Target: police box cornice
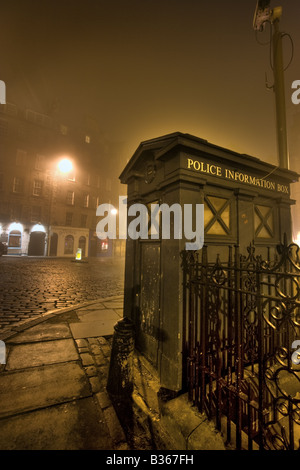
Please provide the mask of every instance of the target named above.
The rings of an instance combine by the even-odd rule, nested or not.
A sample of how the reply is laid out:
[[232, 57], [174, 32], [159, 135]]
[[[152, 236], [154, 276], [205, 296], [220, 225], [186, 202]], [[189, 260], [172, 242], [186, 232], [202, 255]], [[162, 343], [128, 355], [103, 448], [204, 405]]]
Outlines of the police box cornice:
[[[204, 139], [186, 133], [176, 132], [153, 139], [142, 141], [120, 176], [121, 183], [128, 183], [130, 179], [135, 178], [146, 181], [146, 167], [151, 161], [159, 172], [160, 161], [166, 161], [171, 158], [176, 149], [180, 154], [180, 170], [181, 176], [191, 177], [199, 179], [200, 174], [202, 180], [208, 179], [212, 181], [216, 180], [220, 183], [243, 186], [249, 189], [257, 189], [275, 192], [280, 196], [289, 196], [289, 184], [298, 181], [300, 175], [294, 171], [265, 162], [256, 157], [239, 153], [211, 143]], [[155, 184], [156, 177], [150, 184]]]

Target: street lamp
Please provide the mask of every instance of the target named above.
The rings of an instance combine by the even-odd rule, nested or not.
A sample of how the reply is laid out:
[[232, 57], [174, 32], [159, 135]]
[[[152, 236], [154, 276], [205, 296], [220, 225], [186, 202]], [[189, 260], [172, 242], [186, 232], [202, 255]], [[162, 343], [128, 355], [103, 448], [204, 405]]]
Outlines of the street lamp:
[[54, 195], [54, 188], [55, 184], [57, 185], [58, 180], [58, 176], [61, 174], [66, 174], [70, 173], [73, 169], [73, 165], [71, 160], [69, 158], [65, 157], [61, 159], [60, 159], [56, 166], [56, 167], [53, 172], [53, 176], [51, 190], [49, 209], [48, 235], [47, 252], [47, 256], [49, 256], [50, 252], [50, 228], [52, 216], [52, 210]]
[[70, 173], [68, 172], [72, 171], [73, 167], [72, 163], [69, 159], [65, 158], [61, 160], [60, 161], [58, 164], [58, 168], [61, 173]]

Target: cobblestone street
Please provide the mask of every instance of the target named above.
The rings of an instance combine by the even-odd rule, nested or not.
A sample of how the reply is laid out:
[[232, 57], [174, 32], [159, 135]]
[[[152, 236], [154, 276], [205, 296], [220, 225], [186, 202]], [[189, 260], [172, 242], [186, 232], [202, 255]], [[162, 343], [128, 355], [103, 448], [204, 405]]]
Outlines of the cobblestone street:
[[55, 258], [15, 257], [4, 256], [0, 258], [0, 330], [11, 325], [15, 326], [21, 321], [38, 316], [48, 311], [72, 306], [80, 303], [123, 294], [124, 276], [124, 259], [89, 258], [87, 263], [79, 263], [69, 259]]

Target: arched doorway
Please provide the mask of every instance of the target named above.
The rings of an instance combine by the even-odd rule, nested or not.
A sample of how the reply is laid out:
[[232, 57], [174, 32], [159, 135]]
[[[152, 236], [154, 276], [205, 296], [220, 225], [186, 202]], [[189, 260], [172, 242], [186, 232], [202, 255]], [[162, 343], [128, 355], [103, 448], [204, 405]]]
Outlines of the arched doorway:
[[45, 232], [33, 232], [30, 234], [30, 238], [28, 248], [28, 255], [31, 256], [42, 256], [44, 255], [45, 247]]
[[57, 233], [53, 233], [51, 236], [50, 243], [50, 251], [49, 255], [52, 256], [57, 256], [58, 239], [58, 235]]
[[65, 237], [64, 252], [64, 254], [68, 254], [67, 255], [75, 253], [74, 252], [74, 237], [71, 235], [69, 235]]
[[86, 253], [86, 237], [82, 236], [79, 239], [79, 247], [82, 251], [81, 254], [82, 252], [82, 257], [85, 257], [86, 256], [85, 251]]
[[18, 230], [11, 230], [9, 233], [8, 243], [8, 247], [11, 248], [21, 248], [22, 233]]

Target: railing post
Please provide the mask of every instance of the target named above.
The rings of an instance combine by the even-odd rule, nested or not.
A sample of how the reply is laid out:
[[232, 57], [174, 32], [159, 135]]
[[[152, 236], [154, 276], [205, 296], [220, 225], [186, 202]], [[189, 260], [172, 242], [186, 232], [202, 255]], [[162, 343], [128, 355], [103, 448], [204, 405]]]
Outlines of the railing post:
[[263, 322], [262, 301], [261, 271], [260, 270], [258, 262], [256, 265], [256, 275], [257, 297], [257, 307], [258, 329], [258, 395], [258, 425], [259, 445], [259, 449], [262, 450], [264, 449], [263, 435], [264, 421], [263, 414], [264, 404], [263, 400], [264, 392], [264, 350], [263, 346], [264, 342], [264, 326]]
[[237, 451], [241, 449], [242, 416], [241, 401], [241, 395], [242, 363], [242, 340], [241, 329], [242, 325], [241, 320], [241, 267], [239, 247], [237, 244], [235, 247], [235, 360], [236, 394], [236, 445]]

